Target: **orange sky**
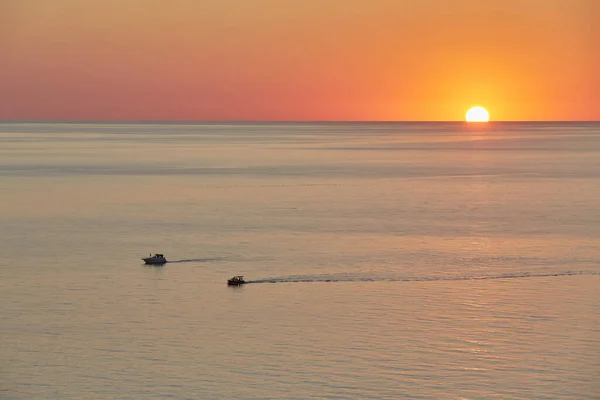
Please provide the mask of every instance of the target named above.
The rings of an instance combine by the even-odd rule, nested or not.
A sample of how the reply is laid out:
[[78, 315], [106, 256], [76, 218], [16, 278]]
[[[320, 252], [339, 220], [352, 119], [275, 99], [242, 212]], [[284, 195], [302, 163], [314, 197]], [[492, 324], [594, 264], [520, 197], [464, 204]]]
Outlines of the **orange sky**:
[[40, 120], [461, 120], [470, 105], [483, 104], [495, 120], [600, 120], [600, 0], [169, 0], [1, 0], [0, 5], [0, 120], [20, 119]]

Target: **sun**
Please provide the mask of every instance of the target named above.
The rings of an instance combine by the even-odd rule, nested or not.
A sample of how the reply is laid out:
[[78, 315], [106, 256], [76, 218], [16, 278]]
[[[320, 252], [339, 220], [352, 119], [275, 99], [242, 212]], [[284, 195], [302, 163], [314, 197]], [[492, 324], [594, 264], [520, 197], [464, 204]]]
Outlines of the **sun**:
[[488, 122], [489, 120], [489, 114], [485, 108], [478, 106], [469, 109], [466, 114], [466, 121], [469, 122]]

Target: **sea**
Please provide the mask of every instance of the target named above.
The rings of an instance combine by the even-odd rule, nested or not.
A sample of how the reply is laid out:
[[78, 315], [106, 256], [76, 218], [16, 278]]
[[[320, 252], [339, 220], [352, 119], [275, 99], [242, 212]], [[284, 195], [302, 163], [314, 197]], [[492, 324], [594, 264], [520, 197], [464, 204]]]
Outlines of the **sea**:
[[[462, 399], [600, 399], [600, 122], [494, 122], [486, 124], [405, 122], [184, 122], [180, 123], [120, 122], [0, 122], [0, 400], [61, 399]], [[160, 252], [170, 261], [162, 266], [146, 266], [141, 258]], [[229, 288], [225, 281], [235, 275], [243, 275], [248, 284]]]

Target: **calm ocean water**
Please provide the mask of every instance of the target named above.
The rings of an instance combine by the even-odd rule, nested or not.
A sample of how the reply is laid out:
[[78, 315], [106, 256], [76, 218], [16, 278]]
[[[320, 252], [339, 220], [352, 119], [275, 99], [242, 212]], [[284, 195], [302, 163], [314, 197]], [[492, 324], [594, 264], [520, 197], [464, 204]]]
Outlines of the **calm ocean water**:
[[[458, 123], [269, 123], [151, 124], [0, 123], [0, 338], [0, 399], [599, 399], [600, 390], [600, 123], [495, 123], [481, 128]], [[140, 257], [159, 251], [175, 262], [159, 267], [143, 266]], [[237, 288], [226, 287], [226, 278], [240, 274], [253, 283]]]

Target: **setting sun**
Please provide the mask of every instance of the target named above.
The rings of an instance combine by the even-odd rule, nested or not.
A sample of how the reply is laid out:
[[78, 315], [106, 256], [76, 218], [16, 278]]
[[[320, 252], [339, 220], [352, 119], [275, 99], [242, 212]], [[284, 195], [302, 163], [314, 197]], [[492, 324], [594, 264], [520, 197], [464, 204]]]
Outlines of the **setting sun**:
[[469, 122], [488, 122], [489, 120], [489, 114], [485, 108], [478, 106], [474, 107], [473, 107], [467, 111], [466, 116], [466, 121]]

